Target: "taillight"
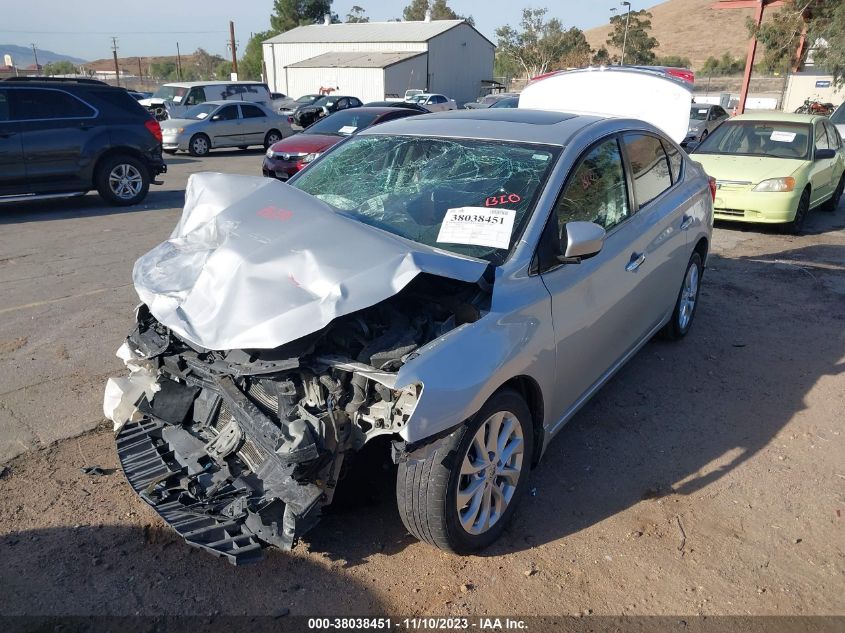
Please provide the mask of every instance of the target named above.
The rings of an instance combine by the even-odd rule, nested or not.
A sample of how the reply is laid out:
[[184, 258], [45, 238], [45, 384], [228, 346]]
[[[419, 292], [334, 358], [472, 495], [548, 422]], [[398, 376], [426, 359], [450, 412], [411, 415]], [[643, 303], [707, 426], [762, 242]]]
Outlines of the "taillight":
[[158, 142], [162, 142], [163, 139], [161, 127], [158, 121], [153, 119], [149, 119], [145, 121], [145, 126]]
[[711, 175], [708, 179], [711, 195], [712, 201], [715, 202], [717, 188], [716, 185], [716, 179], [713, 177]]
[[689, 83], [694, 84], [695, 80], [695, 76], [693, 71], [687, 69], [677, 68], [668, 68], [666, 71], [668, 75], [678, 78]]

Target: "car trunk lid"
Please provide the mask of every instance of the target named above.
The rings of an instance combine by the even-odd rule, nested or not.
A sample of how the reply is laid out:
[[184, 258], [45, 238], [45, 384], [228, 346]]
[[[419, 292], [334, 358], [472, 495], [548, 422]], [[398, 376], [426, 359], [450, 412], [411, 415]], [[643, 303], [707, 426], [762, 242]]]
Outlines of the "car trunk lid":
[[540, 109], [595, 116], [640, 119], [655, 126], [679, 144], [687, 135], [692, 95], [689, 84], [662, 74], [642, 69], [609, 67], [605, 68], [593, 68], [557, 73], [545, 76], [529, 84], [521, 94], [518, 108]]

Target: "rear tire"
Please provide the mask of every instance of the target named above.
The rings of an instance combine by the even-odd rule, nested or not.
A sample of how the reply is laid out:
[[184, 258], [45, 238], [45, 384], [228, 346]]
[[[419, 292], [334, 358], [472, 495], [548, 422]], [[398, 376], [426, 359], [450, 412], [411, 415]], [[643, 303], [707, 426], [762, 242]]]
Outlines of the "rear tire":
[[680, 290], [670, 320], [661, 331], [662, 338], [672, 341], [680, 340], [686, 335], [692, 326], [698, 302], [703, 266], [701, 255], [696, 251], [692, 255], [688, 263]]
[[533, 429], [529, 410], [523, 398], [513, 390], [503, 390], [494, 394], [472, 419], [452, 433], [429, 444], [408, 455], [406, 460], [399, 464], [397, 479], [397, 503], [403, 523], [410, 533], [420, 540], [444, 550], [459, 554], [465, 554], [485, 548], [494, 542], [505, 528], [526, 488], [533, 450]]
[[838, 207], [841, 198], [845, 189], [845, 171], [840, 179], [832, 197], [821, 206], [821, 209], [828, 212], [834, 212]]
[[144, 199], [147, 194], [150, 184], [150, 175], [146, 166], [141, 160], [126, 154], [117, 154], [106, 159], [98, 166], [95, 175], [94, 181], [99, 194], [106, 202], [121, 206], [133, 205]]
[[284, 137], [278, 130], [272, 129], [265, 134], [264, 145], [265, 150], [277, 142], [281, 141]]

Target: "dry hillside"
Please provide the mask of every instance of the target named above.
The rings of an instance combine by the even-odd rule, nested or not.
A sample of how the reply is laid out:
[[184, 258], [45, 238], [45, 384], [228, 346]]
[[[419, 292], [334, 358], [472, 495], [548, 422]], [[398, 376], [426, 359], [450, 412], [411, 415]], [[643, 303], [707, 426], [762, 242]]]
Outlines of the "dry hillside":
[[[176, 63], [178, 57], [174, 56], [162, 56], [140, 57], [141, 66], [141, 70], [144, 76], [149, 76], [150, 71], [149, 68], [151, 64], [168, 61]], [[88, 62], [81, 65], [88, 69], [98, 71], [114, 71], [114, 63], [113, 58], [106, 58]], [[139, 69], [139, 57], [119, 57], [118, 62], [119, 68], [129, 74], [137, 74]], [[193, 53], [181, 54], [183, 67], [187, 67], [194, 64], [196, 61]]]
[[[651, 35], [657, 39], [660, 45], [656, 52], [659, 56], [676, 55], [689, 58], [694, 68], [699, 68], [709, 56], [720, 57], [726, 50], [735, 56], [744, 56], [747, 50], [748, 35], [745, 25], [746, 18], [752, 15], [752, 9], [717, 10], [712, 8], [715, 0], [669, 0], [648, 8], [653, 17]], [[610, 24], [585, 31], [589, 44], [596, 50], [605, 44], [610, 30]], [[644, 2], [633, 3], [635, 10], [643, 7]]]

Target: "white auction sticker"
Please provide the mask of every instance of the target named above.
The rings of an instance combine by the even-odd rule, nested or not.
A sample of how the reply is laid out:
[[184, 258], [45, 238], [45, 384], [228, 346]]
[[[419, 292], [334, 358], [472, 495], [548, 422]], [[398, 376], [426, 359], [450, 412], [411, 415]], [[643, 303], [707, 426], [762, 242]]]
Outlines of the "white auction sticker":
[[512, 209], [479, 207], [462, 207], [448, 209], [441, 226], [437, 239], [437, 243], [447, 243], [484, 246], [505, 249], [509, 247], [516, 211]]
[[351, 126], [347, 125], [340, 128], [338, 131], [341, 134], [350, 134], [354, 133], [357, 129], [357, 127], [355, 126]]
[[789, 143], [793, 142], [796, 136], [796, 133], [790, 132], [778, 131], [776, 130], [771, 133], [770, 140], [778, 142], [785, 142]]

